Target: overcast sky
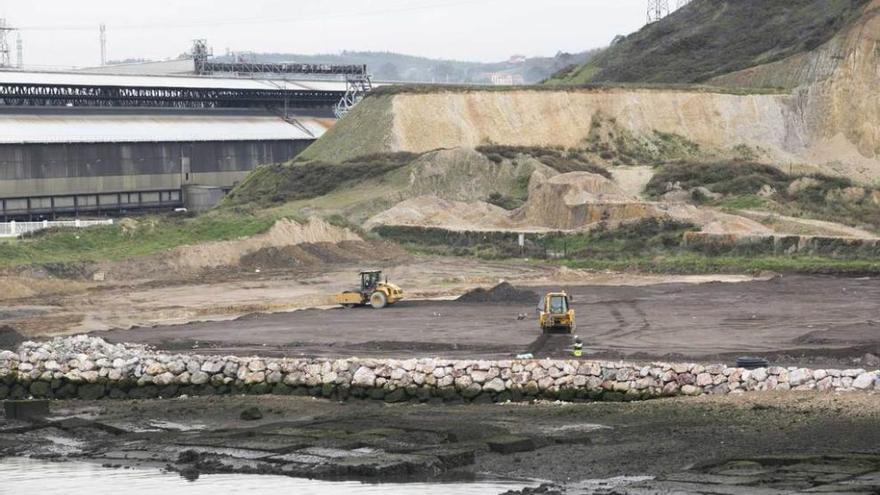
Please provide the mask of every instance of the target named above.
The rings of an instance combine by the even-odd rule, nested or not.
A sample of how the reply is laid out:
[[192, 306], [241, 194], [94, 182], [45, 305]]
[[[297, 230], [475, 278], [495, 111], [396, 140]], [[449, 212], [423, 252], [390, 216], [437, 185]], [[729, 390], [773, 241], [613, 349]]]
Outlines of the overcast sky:
[[[141, 58], [162, 59], [176, 56], [189, 48], [192, 39], [205, 37], [218, 55], [228, 48], [237, 51], [312, 53], [334, 53], [343, 50], [381, 50], [440, 58], [480, 61], [501, 61], [513, 54], [552, 55], [561, 50], [574, 52], [605, 45], [617, 34], [625, 34], [640, 28], [644, 21], [647, 0], [36, 0], [32, 2], [0, 0], [0, 12], [12, 25], [22, 27], [25, 66], [92, 66], [100, 63], [99, 23], [106, 23], [109, 59]], [[9, 43], [14, 47], [14, 34]]]

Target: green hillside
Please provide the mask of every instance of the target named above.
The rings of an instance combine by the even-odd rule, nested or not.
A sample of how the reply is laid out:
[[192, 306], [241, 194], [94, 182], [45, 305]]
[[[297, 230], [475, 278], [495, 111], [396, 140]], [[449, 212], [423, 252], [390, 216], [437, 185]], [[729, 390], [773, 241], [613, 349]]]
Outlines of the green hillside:
[[858, 17], [868, 0], [696, 0], [657, 23], [651, 24], [621, 40], [585, 64], [561, 71], [548, 80], [549, 84], [580, 84], [598, 82], [692, 83], [703, 82], [720, 75], [783, 59], [792, 55], [817, 48]]

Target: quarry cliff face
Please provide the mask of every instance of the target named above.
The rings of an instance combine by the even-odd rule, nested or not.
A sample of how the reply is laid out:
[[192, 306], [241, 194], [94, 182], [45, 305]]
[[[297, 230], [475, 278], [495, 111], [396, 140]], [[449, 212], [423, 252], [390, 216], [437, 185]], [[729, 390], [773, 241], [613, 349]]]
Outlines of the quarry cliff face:
[[786, 95], [734, 95], [693, 91], [631, 90], [612, 89], [608, 90], [512, 91], [478, 91], [466, 93], [404, 94], [393, 99], [393, 143], [397, 149], [421, 152], [439, 148], [472, 147], [488, 144], [576, 148], [584, 146], [595, 118], [612, 120], [622, 128], [641, 135], [655, 131], [680, 135], [703, 146], [724, 150], [742, 144], [774, 150], [780, 158], [792, 156], [802, 150], [805, 140], [801, 130], [785, 124], [792, 119], [793, 99]]
[[793, 87], [797, 107], [802, 109], [804, 124], [810, 131], [811, 146], [804, 158], [815, 162], [829, 162], [840, 173], [854, 177], [867, 175], [876, 179], [880, 146], [880, 33], [880, 0], [872, 0], [858, 21], [815, 50], [799, 54], [777, 62], [747, 69], [713, 79], [712, 84], [736, 87]]
[[[442, 149], [471, 148], [489, 144], [519, 146], [580, 148], [585, 146], [595, 118], [611, 120], [619, 127], [638, 135], [647, 135], [656, 131], [678, 135], [698, 145], [705, 151], [725, 152], [744, 145], [758, 152], [766, 161], [782, 167], [806, 165], [811, 170], [845, 175], [859, 181], [870, 182], [880, 179], [880, 163], [875, 149], [878, 143], [877, 130], [880, 119], [877, 99], [866, 101], [872, 81], [863, 74], [853, 78], [836, 78], [803, 88], [791, 94], [730, 94], [700, 90], [602, 89], [479, 91], [439, 91], [435, 93], [403, 94], [368, 98], [352, 112], [353, 119], [345, 119], [308, 151], [309, 158], [340, 161], [371, 153], [403, 151], [421, 153]], [[384, 116], [377, 125], [367, 125], [364, 120], [370, 115]], [[864, 73], [869, 65], [860, 61], [850, 69]], [[850, 94], [860, 97], [854, 101], [849, 98]]]
[[304, 157], [337, 162], [371, 153], [404, 151], [416, 153], [491, 145], [584, 148], [597, 117], [614, 123], [620, 129], [643, 136], [658, 132], [678, 135], [699, 146], [702, 151], [721, 154], [745, 146], [755, 151], [761, 160], [782, 168], [841, 175], [868, 184], [880, 180], [880, 0], [871, 0], [861, 16], [820, 47], [779, 61], [718, 77], [711, 82], [719, 86], [792, 87], [776, 94], [760, 91], [689, 89], [582, 88], [490, 90], [438, 88], [436, 92], [402, 92], [369, 97], [305, 153]]

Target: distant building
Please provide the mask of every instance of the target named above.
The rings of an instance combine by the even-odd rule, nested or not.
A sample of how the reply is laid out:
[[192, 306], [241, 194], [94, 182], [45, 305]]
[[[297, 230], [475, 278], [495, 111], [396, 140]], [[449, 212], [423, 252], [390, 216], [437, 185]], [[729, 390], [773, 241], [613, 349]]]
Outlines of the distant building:
[[526, 61], [526, 56], [522, 55], [512, 55], [509, 60], [508, 63], [518, 65], [524, 64]]
[[[289, 162], [319, 137], [334, 123], [332, 108], [345, 92], [344, 81], [275, 81], [239, 78], [116, 75], [75, 73], [0, 71], [0, 220], [89, 215], [123, 211], [204, 207], [207, 195], [221, 196], [259, 165]], [[276, 110], [286, 106], [288, 111], [284, 117]]]
[[524, 85], [525, 83], [523, 76], [521, 74], [503, 73], [493, 73], [488, 76], [493, 86], [505, 86]]

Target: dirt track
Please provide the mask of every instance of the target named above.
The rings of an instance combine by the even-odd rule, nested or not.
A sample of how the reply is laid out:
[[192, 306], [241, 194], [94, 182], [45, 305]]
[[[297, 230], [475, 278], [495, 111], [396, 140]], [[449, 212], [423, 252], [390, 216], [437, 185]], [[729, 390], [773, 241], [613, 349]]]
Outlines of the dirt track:
[[[665, 284], [646, 286], [570, 286], [578, 313], [578, 333], [584, 338], [590, 353], [608, 357], [652, 358], [727, 359], [743, 354], [765, 354], [780, 362], [847, 362], [880, 348], [879, 279], [790, 276], [771, 280], [739, 283]], [[562, 355], [570, 339], [554, 337], [541, 349], [530, 348], [537, 338], [533, 304], [466, 304], [454, 301], [409, 301], [381, 311], [368, 309], [308, 310], [280, 314], [247, 316], [236, 321], [196, 323], [178, 326], [113, 331], [100, 334], [109, 340], [152, 344], [164, 349], [189, 350], [196, 346], [198, 352], [336, 356], [443, 356], [502, 357], [535, 349], [539, 355]], [[519, 313], [527, 315], [524, 320], [518, 320]]]

